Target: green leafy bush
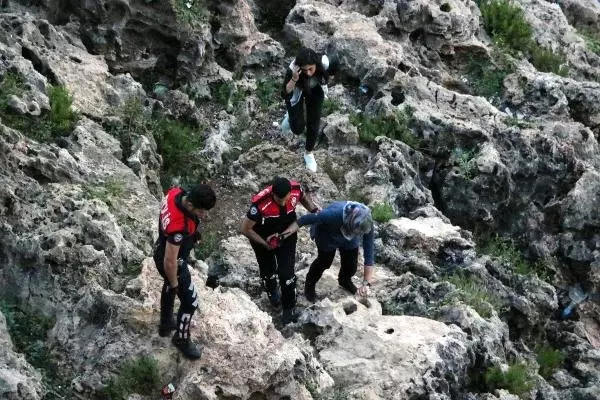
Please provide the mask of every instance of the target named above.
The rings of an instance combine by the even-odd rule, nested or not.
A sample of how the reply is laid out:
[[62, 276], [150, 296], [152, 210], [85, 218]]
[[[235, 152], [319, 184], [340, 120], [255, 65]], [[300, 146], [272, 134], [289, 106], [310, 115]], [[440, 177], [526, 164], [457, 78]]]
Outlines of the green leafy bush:
[[181, 177], [180, 184], [191, 184], [200, 182], [208, 175], [206, 159], [197, 152], [202, 148], [203, 142], [202, 134], [195, 128], [175, 120], [163, 118], [156, 121], [156, 128], [153, 133], [157, 144], [158, 152], [163, 156], [163, 162], [161, 168], [161, 181], [165, 187], [170, 187], [175, 177]]
[[577, 28], [578, 33], [583, 37], [586, 43], [587, 48], [591, 51], [600, 56], [600, 34], [593, 31], [588, 28]]
[[458, 273], [444, 278], [450, 283], [454, 285], [457, 289], [449, 300], [458, 300], [463, 302], [471, 307], [483, 318], [488, 318], [492, 316], [493, 310], [500, 311], [504, 310], [506, 306], [505, 302], [493, 292], [482, 282], [480, 278], [462, 273]]
[[563, 362], [565, 359], [565, 355], [559, 350], [552, 348], [548, 343], [544, 343], [544, 344], [536, 348], [537, 357], [536, 358], [539, 365], [539, 374], [547, 380], [554, 372]]
[[49, 91], [49, 97], [51, 109], [50, 114], [50, 120], [52, 128], [52, 132], [54, 136], [58, 136], [68, 134], [73, 130], [75, 125], [79, 118], [79, 115], [72, 108], [73, 100], [66, 87], [62, 86], [50, 86]]
[[506, 372], [504, 372], [498, 367], [492, 367], [487, 370], [485, 374], [485, 382], [489, 391], [492, 392], [497, 389], [504, 389], [520, 397], [530, 391], [533, 387], [533, 381], [527, 365], [523, 363], [512, 363]]
[[203, 232], [202, 237], [199, 243], [195, 248], [195, 257], [201, 260], [205, 260], [215, 253], [219, 250], [220, 243], [220, 239], [216, 233], [212, 232]]
[[20, 97], [26, 90], [23, 78], [19, 73], [7, 72], [2, 77], [0, 84], [0, 115], [4, 124], [19, 131], [35, 140], [42, 141], [50, 141], [59, 136], [70, 134], [79, 119], [79, 115], [72, 108], [72, 98], [64, 86], [49, 86], [48, 91], [50, 105], [51, 109], [50, 112], [44, 112], [39, 116], [25, 115], [21, 115], [13, 113], [8, 110], [8, 99], [13, 95]]
[[508, 0], [493, 0], [481, 2], [480, 6], [484, 27], [493, 39], [496, 44], [511, 51], [520, 51], [524, 52], [528, 51], [532, 38], [532, 30], [528, 22], [525, 20], [523, 11], [519, 6]]
[[97, 199], [102, 201], [111, 207], [115, 207], [114, 201], [122, 196], [124, 192], [124, 183], [116, 179], [109, 179], [104, 182], [97, 184], [90, 184], [84, 187], [83, 193], [85, 198], [90, 199]]
[[455, 148], [452, 153], [452, 157], [457, 165], [462, 175], [467, 179], [472, 179], [475, 177], [477, 170], [477, 166], [475, 160], [476, 149], [466, 150], [459, 148]]
[[371, 209], [372, 212], [372, 216], [375, 221], [383, 223], [387, 222], [393, 218], [394, 218], [394, 212], [393, 208], [390, 204], [386, 203], [375, 203]]
[[[525, 54], [533, 65], [540, 71], [554, 73], [563, 76], [567, 75], [566, 59], [563, 54], [555, 54], [551, 51], [542, 47], [535, 43], [532, 37], [532, 28], [526, 20], [522, 9], [510, 0], [487, 0], [479, 3], [483, 21], [486, 30], [493, 39], [495, 44], [511, 53], [515, 54], [520, 51]], [[494, 74], [490, 78], [496, 78], [500, 76]]]
[[566, 76], [568, 72], [568, 68], [565, 66], [566, 62], [566, 57], [562, 54], [555, 54], [551, 51], [533, 43], [530, 50], [530, 62], [535, 66], [538, 71], [545, 72], [550, 72], [562, 76]]
[[470, 85], [476, 95], [482, 96], [488, 98], [500, 95], [503, 89], [503, 83], [506, 76], [513, 72], [514, 68], [511, 62], [500, 51], [494, 51], [491, 58], [479, 58], [469, 57], [467, 64], [467, 73]]
[[120, 141], [123, 154], [123, 161], [127, 160], [131, 154], [131, 150], [135, 140], [140, 136], [152, 131], [153, 127], [153, 121], [145, 115], [141, 100], [137, 98], [131, 97], [125, 101], [121, 106], [113, 108], [110, 112], [111, 115], [118, 118], [119, 123], [113, 123], [109, 120], [104, 121], [103, 126], [106, 131], [115, 137]]
[[0, 82], [0, 107], [3, 111], [7, 105], [8, 98], [12, 95], [21, 96], [25, 91], [25, 84], [23, 79], [21, 75], [13, 72], [8, 71], [2, 76], [2, 80]]
[[547, 281], [551, 281], [553, 272], [552, 270], [546, 267], [545, 263], [541, 261], [535, 262], [531, 262], [524, 257], [522, 251], [519, 250], [512, 240], [508, 239], [503, 239], [496, 236], [485, 241], [478, 243], [478, 252], [492, 256], [500, 259], [511, 266], [513, 272], [521, 275], [532, 276], [536, 276], [541, 279]]
[[104, 390], [104, 398], [112, 400], [125, 400], [129, 394], [134, 393], [145, 395], [151, 395], [157, 393], [160, 389], [161, 385], [157, 361], [153, 357], [147, 356], [140, 356], [140, 357], [126, 361], [120, 366], [116, 376], [112, 379]]
[[178, 22], [191, 29], [196, 28], [209, 21], [211, 14], [206, 4], [205, 0], [170, 0], [173, 11]]
[[327, 116], [336, 112], [340, 110], [342, 105], [340, 101], [336, 99], [328, 98], [327, 98], [323, 101], [322, 112], [323, 116]]
[[358, 128], [359, 138], [362, 142], [369, 144], [378, 136], [386, 136], [393, 139], [401, 141], [414, 148], [418, 148], [420, 144], [420, 140], [409, 130], [409, 124], [412, 117], [413, 109], [407, 105], [403, 110], [399, 110], [391, 115], [370, 116], [363, 113], [354, 114], [350, 116], [350, 122]]
[[281, 89], [280, 83], [279, 83], [274, 79], [268, 78], [258, 80], [256, 94], [259, 99], [261, 107], [264, 110], [269, 109], [275, 104], [279, 103], [280, 99], [279, 92]]
[[122, 106], [112, 110], [112, 115], [118, 117], [120, 123], [105, 122], [104, 126], [106, 130], [121, 141], [124, 159], [128, 158], [131, 153], [131, 146], [140, 135], [152, 135], [156, 141], [158, 153], [162, 155], [163, 161], [160, 172], [161, 182], [165, 188], [170, 187], [176, 177], [181, 178], [180, 184], [196, 183], [204, 179], [207, 175], [206, 160], [198, 154], [204, 142], [202, 134], [202, 128], [195, 127], [183, 122], [160, 116], [151, 117], [145, 114], [141, 101], [137, 99], [128, 99]]
[[63, 396], [69, 397], [70, 392], [69, 385], [70, 373], [64, 368], [59, 368], [56, 361], [52, 356], [50, 345], [46, 344], [47, 333], [55, 324], [55, 319], [19, 307], [13, 303], [0, 298], [0, 310], [5, 317], [7, 326], [15, 351], [24, 354], [26, 360], [42, 373], [42, 383], [47, 394], [45, 398], [51, 399], [64, 397], [52, 397], [58, 392]]

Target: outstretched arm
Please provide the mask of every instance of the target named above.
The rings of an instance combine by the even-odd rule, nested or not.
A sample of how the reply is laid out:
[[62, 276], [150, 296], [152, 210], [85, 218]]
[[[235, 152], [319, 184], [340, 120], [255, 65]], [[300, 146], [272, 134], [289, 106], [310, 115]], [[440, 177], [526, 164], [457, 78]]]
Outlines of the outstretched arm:
[[363, 236], [364, 267], [364, 277], [362, 286], [358, 290], [359, 295], [364, 296], [368, 294], [371, 283], [373, 278], [374, 272], [374, 232], [372, 228], [371, 231], [364, 235]]
[[300, 202], [306, 210], [312, 213], [315, 213], [321, 210], [321, 208], [315, 204], [310, 196], [306, 195], [306, 193], [305, 192], [301, 198]]

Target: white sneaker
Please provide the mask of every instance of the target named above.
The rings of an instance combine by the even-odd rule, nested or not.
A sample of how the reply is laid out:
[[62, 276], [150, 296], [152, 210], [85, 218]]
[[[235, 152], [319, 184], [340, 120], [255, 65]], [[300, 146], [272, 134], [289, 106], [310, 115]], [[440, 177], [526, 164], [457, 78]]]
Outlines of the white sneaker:
[[286, 113], [283, 120], [281, 121], [280, 126], [281, 131], [285, 134], [289, 134], [291, 132], [291, 128], [289, 124], [289, 118], [288, 113]]
[[315, 159], [312, 153], [305, 153], [304, 155], [304, 159], [307, 169], [313, 172], [317, 172], [317, 164]]

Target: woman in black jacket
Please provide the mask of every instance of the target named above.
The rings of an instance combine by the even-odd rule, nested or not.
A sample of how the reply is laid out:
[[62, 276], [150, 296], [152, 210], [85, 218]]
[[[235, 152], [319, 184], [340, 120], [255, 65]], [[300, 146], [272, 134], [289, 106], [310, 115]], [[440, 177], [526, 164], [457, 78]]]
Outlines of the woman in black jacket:
[[[321, 113], [324, 98], [327, 92], [327, 86], [329, 79], [337, 69], [337, 65], [327, 55], [319, 54], [309, 48], [303, 48], [299, 52], [286, 71], [283, 87], [283, 95], [286, 103], [287, 113], [281, 124], [283, 132], [291, 130], [296, 135], [302, 134], [306, 127], [306, 141], [304, 159], [307, 169], [316, 172], [318, 166], [312, 153], [319, 133]], [[306, 119], [304, 109], [306, 106]]]

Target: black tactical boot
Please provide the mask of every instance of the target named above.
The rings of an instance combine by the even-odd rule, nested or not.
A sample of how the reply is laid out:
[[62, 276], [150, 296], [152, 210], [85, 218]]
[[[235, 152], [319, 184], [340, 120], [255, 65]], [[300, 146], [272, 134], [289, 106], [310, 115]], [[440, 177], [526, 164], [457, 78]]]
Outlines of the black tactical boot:
[[202, 346], [198, 346], [193, 343], [190, 338], [185, 339], [179, 338], [177, 333], [172, 337], [172, 342], [182, 353], [185, 358], [192, 360], [196, 360], [200, 358], [202, 353]]

